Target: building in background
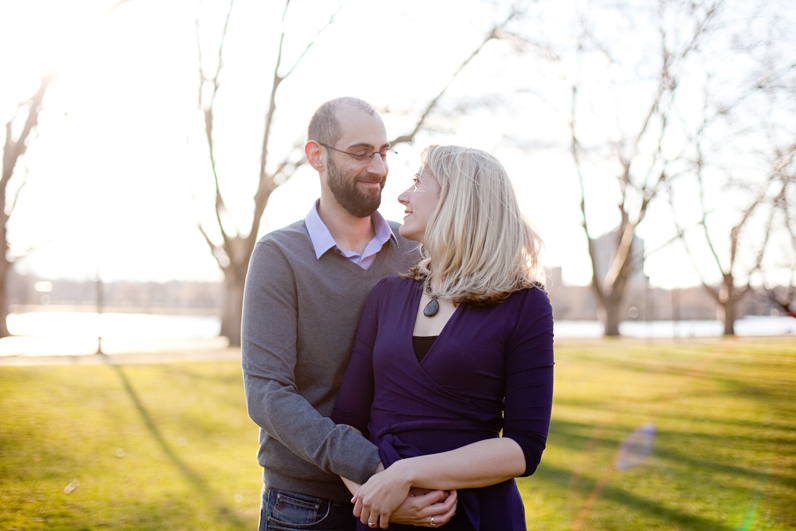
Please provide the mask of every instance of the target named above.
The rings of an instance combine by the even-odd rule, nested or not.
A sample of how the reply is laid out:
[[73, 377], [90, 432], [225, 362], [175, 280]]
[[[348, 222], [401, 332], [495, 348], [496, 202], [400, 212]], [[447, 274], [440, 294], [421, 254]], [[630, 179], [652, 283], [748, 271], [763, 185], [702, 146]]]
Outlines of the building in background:
[[[618, 239], [620, 235], [617, 230], [606, 234], [595, 239], [593, 243], [594, 263], [598, 277], [604, 279], [608, 272], [618, 245]], [[646, 279], [643, 273], [644, 241], [635, 234], [632, 241], [630, 265], [634, 268], [628, 279], [628, 289], [643, 289], [646, 285]]]

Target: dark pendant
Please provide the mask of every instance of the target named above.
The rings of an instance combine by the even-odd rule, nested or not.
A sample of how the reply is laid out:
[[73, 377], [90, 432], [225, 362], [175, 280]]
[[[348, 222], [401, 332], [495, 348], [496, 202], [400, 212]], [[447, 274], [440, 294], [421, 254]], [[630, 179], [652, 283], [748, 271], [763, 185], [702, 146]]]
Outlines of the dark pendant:
[[426, 317], [433, 317], [438, 313], [439, 309], [439, 304], [436, 299], [432, 299], [424, 308], [423, 313]]

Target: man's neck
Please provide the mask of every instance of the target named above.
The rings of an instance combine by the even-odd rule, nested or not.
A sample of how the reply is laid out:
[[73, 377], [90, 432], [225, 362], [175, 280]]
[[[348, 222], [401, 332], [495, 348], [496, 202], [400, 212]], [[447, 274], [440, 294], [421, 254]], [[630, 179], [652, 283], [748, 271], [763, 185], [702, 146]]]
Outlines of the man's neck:
[[375, 230], [370, 216], [363, 218], [355, 217], [334, 201], [324, 202], [322, 198], [318, 204], [318, 214], [338, 246], [345, 251], [351, 251], [361, 254], [367, 245], [375, 236]]

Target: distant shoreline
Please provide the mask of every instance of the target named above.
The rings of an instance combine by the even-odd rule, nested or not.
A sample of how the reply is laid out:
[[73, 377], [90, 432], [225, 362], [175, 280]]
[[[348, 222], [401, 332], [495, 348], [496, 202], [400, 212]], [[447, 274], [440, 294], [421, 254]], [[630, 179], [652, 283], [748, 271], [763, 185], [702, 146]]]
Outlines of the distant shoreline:
[[[102, 306], [102, 313], [137, 314], [168, 315], [209, 316], [220, 316], [221, 310], [217, 308], [175, 307], [145, 306]], [[9, 314], [20, 314], [50, 312], [54, 313], [59, 312], [67, 313], [71, 312], [84, 313], [97, 313], [97, 306], [95, 302], [85, 304], [74, 304], [70, 305], [54, 304], [10, 305]]]

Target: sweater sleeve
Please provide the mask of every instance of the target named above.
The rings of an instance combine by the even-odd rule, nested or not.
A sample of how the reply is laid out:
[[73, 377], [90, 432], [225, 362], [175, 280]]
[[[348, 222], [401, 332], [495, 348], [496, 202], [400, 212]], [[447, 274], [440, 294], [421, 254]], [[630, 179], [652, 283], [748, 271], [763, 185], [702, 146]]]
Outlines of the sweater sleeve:
[[359, 430], [364, 436], [368, 437], [368, 426], [370, 418], [370, 408], [374, 395], [373, 353], [378, 327], [378, 318], [381, 295], [385, 281], [383, 280], [374, 287], [366, 302], [358, 328], [353, 352], [342, 383], [332, 415], [332, 420], [339, 424], [348, 424]]
[[322, 470], [363, 483], [373, 474], [379, 461], [378, 452], [375, 446], [346, 426], [337, 426], [331, 419], [320, 414], [299, 392], [296, 380], [298, 307], [294, 272], [288, 260], [277, 246], [267, 241], [262, 241], [257, 244], [251, 258], [244, 293], [242, 327], [242, 362], [245, 392], [249, 416], [268, 434], [305, 461], [312, 463]]
[[525, 456], [526, 470], [523, 476], [529, 476], [536, 470], [545, 447], [550, 422], [553, 392], [553, 328], [552, 309], [547, 295], [540, 289], [530, 289], [518, 314], [518, 319], [509, 342], [506, 363], [506, 391], [504, 407], [504, 419], [503, 436], [510, 438], [519, 444]]

